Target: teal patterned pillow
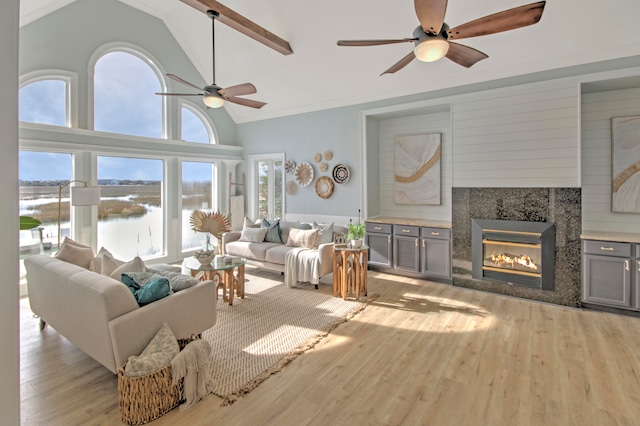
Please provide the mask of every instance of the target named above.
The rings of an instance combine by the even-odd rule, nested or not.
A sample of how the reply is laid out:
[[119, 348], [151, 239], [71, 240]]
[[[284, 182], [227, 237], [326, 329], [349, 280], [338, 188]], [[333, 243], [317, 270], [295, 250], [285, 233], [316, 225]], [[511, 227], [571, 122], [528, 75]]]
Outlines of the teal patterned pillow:
[[171, 360], [181, 351], [178, 342], [169, 326], [165, 323], [164, 325], [139, 356], [130, 356], [125, 367], [125, 374], [130, 377], [137, 377], [152, 373], [157, 370], [171, 364]]
[[264, 218], [261, 223], [261, 228], [266, 228], [267, 230], [264, 241], [267, 242], [278, 243], [282, 244], [282, 241], [280, 227], [280, 223], [279, 219], [274, 221], [271, 223]]
[[168, 278], [149, 272], [130, 272], [121, 274], [121, 280], [129, 289], [140, 306], [148, 304], [165, 297], [171, 293], [171, 288]]

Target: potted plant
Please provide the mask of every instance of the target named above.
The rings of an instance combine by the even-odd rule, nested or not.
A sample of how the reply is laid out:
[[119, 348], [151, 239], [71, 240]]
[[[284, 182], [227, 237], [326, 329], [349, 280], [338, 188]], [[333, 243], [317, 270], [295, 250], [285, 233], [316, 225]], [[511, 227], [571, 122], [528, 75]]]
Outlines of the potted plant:
[[363, 239], [365, 232], [365, 224], [361, 223], [359, 220], [356, 224], [350, 223], [347, 226], [348, 232], [347, 237], [350, 241], [351, 247], [358, 248], [362, 246]]

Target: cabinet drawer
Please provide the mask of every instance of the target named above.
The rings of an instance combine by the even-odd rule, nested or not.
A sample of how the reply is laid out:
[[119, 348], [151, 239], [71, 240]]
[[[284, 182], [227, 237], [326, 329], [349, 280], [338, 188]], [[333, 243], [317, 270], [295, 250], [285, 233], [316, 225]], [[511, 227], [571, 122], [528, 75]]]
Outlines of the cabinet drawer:
[[393, 225], [394, 234], [397, 235], [410, 236], [419, 237], [420, 235], [420, 228], [416, 226]]
[[424, 238], [441, 239], [450, 240], [450, 229], [439, 228], [427, 227], [422, 227], [421, 230], [421, 236]]
[[585, 254], [593, 254], [624, 257], [631, 257], [632, 245], [629, 243], [611, 242], [605, 241], [583, 240], [583, 249]]
[[366, 225], [366, 232], [369, 233], [380, 233], [391, 234], [392, 232], [392, 225], [388, 224], [375, 223], [367, 222]]

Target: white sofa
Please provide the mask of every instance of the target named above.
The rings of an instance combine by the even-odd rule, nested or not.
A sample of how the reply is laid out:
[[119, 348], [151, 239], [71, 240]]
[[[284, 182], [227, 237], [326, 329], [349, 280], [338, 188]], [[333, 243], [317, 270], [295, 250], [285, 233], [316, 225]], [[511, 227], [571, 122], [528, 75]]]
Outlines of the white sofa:
[[[224, 234], [222, 241], [223, 253], [225, 254], [243, 257], [247, 259], [247, 263], [259, 267], [284, 273], [286, 272], [285, 259], [288, 252], [296, 248], [291, 246], [286, 245], [290, 229], [302, 225], [297, 222], [280, 222], [281, 235], [283, 243], [263, 242], [255, 242], [239, 241], [242, 233], [241, 231], [232, 231]], [[309, 250], [301, 254], [306, 258], [313, 257], [318, 259], [318, 266], [317, 277], [320, 278], [333, 272], [333, 242], [318, 245], [317, 249]], [[340, 226], [333, 224], [333, 233], [347, 233], [346, 227]], [[317, 287], [318, 282], [311, 281]]]
[[25, 259], [28, 292], [31, 309], [43, 321], [113, 373], [133, 355], [139, 355], [164, 324], [168, 324], [177, 338], [187, 338], [211, 328], [216, 323], [216, 287], [212, 281], [204, 281], [144, 306], [140, 306], [126, 285], [114, 279], [47, 255], [35, 255]]

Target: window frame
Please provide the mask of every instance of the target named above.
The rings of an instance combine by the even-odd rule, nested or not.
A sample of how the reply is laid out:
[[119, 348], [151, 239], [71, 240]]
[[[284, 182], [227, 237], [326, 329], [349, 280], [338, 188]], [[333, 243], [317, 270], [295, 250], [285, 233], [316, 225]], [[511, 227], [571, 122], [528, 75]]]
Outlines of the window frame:
[[71, 128], [78, 127], [78, 74], [74, 72], [52, 69], [34, 71], [21, 75], [19, 79], [19, 90], [33, 83], [50, 80], [61, 81], [65, 83], [65, 126], [58, 126], [41, 123], [29, 122], [29, 123], [43, 126], [64, 127]]
[[177, 129], [179, 129], [179, 134], [176, 138], [187, 143], [202, 143], [200, 142], [187, 141], [182, 139], [182, 109], [185, 108], [194, 114], [201, 120], [209, 136], [209, 144], [218, 144], [218, 136], [217, 131], [210, 118], [194, 102], [180, 98], [177, 101], [177, 108], [176, 112], [177, 122]]
[[[259, 176], [258, 167], [260, 162], [269, 162], [269, 174], [274, 173], [274, 163], [281, 160], [284, 169], [285, 153], [273, 153], [271, 154], [256, 154], [248, 156], [249, 164], [248, 173], [249, 171], [249, 213], [252, 217], [259, 218]], [[282, 198], [282, 203], [281, 208], [283, 219], [286, 213], [285, 177], [283, 169], [282, 186], [281, 190]], [[268, 200], [270, 214], [268, 214], [268, 218], [275, 219], [269, 216], [275, 212], [275, 200]], [[269, 193], [271, 193], [275, 183], [272, 176], [269, 177]], [[270, 211], [272, 206], [273, 212]]]

